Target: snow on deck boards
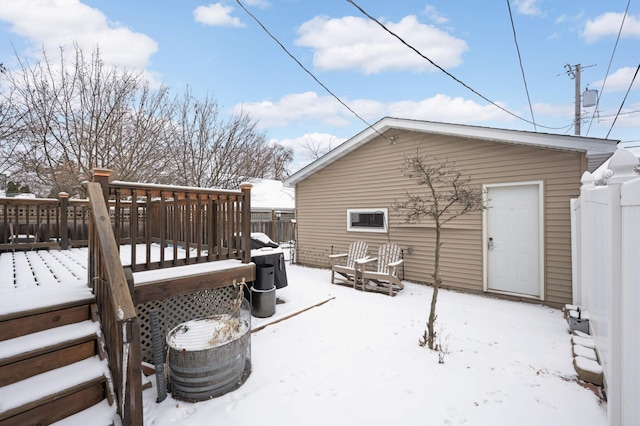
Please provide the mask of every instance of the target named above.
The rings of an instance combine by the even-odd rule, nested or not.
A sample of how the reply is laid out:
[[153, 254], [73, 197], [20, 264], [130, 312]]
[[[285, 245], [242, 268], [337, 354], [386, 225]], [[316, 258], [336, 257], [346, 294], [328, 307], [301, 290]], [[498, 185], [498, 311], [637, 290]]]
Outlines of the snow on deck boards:
[[[92, 299], [93, 295], [87, 283], [88, 271], [88, 247], [63, 250], [40, 250], [20, 251], [0, 253], [0, 315], [4, 315], [61, 304]], [[175, 278], [179, 276], [226, 270], [243, 265], [239, 260], [223, 260], [148, 271], [135, 272], [135, 283], [145, 283], [158, 280]], [[131, 257], [131, 245], [124, 245], [119, 248], [122, 265], [129, 265]], [[141, 244], [136, 246], [136, 262], [146, 262], [146, 246]], [[154, 243], [149, 257], [152, 262], [160, 261], [160, 246]], [[164, 253], [164, 260], [172, 260], [174, 252], [173, 247], [167, 247]], [[177, 259], [186, 258], [186, 250], [177, 249]]]
[[140, 284], [176, 278], [187, 275], [193, 275], [232, 269], [245, 264], [242, 263], [238, 260], [231, 259], [212, 262], [206, 262], [176, 267], [136, 272], [133, 273], [135, 283]]
[[12, 291], [0, 294], [0, 316], [52, 306], [75, 302], [85, 301], [90, 301], [94, 299], [92, 291], [84, 282], [79, 284], [41, 287], [35, 286], [26, 290], [16, 291]]
[[111, 406], [106, 398], [99, 403], [87, 409], [57, 422], [51, 424], [51, 426], [62, 426], [93, 425], [119, 424], [114, 422], [117, 417], [116, 406]]
[[0, 294], [42, 286], [49, 286], [59, 284], [65, 285], [82, 283], [86, 284], [87, 274], [87, 250], [77, 248], [63, 251], [55, 250], [42, 250], [7, 252], [0, 254]]

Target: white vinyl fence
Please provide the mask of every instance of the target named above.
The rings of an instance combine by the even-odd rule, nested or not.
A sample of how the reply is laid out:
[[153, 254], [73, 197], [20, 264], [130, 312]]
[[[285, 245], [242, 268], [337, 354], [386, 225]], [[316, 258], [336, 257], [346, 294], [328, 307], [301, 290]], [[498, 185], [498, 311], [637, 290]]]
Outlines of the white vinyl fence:
[[631, 152], [619, 148], [610, 160], [608, 174], [597, 182], [589, 172], [583, 174], [580, 198], [572, 200], [573, 289], [574, 303], [589, 313], [591, 334], [595, 341], [599, 357], [604, 370], [609, 425], [640, 425], [640, 379], [638, 375], [640, 364], [640, 177], [636, 172], [638, 160]]

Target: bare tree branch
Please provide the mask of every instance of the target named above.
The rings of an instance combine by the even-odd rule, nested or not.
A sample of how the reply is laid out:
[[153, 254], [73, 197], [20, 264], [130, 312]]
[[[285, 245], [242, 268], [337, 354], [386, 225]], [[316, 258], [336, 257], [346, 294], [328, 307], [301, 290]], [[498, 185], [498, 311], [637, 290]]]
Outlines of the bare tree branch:
[[257, 129], [257, 123], [245, 113], [239, 113], [226, 120], [219, 118], [217, 102], [209, 97], [199, 100], [188, 89], [181, 98], [172, 98], [167, 87], [152, 88], [141, 73], [106, 65], [97, 50], [88, 58], [77, 45], [69, 55], [62, 48], [55, 62], [42, 51], [42, 59], [34, 64], [18, 58], [19, 69], [10, 72], [0, 67], [0, 172], [11, 174], [14, 181], [28, 182], [33, 191], [41, 195], [54, 195], [61, 191], [77, 194], [82, 191], [81, 183], [90, 177], [90, 170], [95, 167], [111, 168], [115, 179], [213, 187], [236, 188], [241, 181], [253, 177], [284, 176], [291, 157], [286, 150], [269, 146], [265, 135]]

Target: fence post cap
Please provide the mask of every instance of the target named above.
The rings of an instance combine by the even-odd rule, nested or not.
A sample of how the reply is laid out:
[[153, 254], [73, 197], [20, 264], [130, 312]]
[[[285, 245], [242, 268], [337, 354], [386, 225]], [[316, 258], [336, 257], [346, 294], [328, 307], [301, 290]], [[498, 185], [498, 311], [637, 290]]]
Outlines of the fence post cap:
[[69, 198], [69, 193], [65, 192], [59, 192], [58, 194], [58, 198]]
[[595, 178], [591, 172], [587, 171], [585, 171], [582, 176], [580, 180], [581, 183], [583, 187], [595, 186], [594, 185]]
[[253, 186], [253, 184], [249, 182], [242, 182], [240, 185], [240, 189], [245, 190], [250, 190]]
[[95, 176], [99, 176], [103, 177], [105, 176], [110, 177], [112, 173], [112, 170], [107, 168], [93, 168], [91, 171], [92, 175]]
[[637, 177], [634, 170], [638, 165], [638, 158], [628, 150], [620, 147], [613, 155], [610, 160], [608, 167], [613, 173], [612, 179], [620, 181], [627, 180], [631, 177]]

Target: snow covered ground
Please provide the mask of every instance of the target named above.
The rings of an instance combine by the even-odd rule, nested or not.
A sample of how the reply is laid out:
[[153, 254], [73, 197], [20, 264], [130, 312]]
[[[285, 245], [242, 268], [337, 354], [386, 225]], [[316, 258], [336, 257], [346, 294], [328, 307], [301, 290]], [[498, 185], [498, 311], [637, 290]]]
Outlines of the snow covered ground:
[[[572, 363], [571, 344], [567, 324], [560, 311], [546, 307], [448, 291], [439, 292], [438, 321], [448, 353], [443, 364], [438, 364], [438, 354], [418, 345], [428, 314], [431, 288], [411, 283], [395, 298], [330, 284], [329, 271], [287, 265], [288, 286], [276, 292], [287, 303], [279, 304], [273, 318], [252, 319], [252, 329], [267, 326], [252, 334], [252, 372], [247, 381], [235, 391], [205, 402], [188, 403], [168, 398], [158, 405], [155, 385], [143, 393], [145, 425], [286, 425], [520, 425], [606, 425], [606, 407], [593, 392], [579, 384]], [[328, 301], [294, 316], [290, 315], [324, 301]]]

